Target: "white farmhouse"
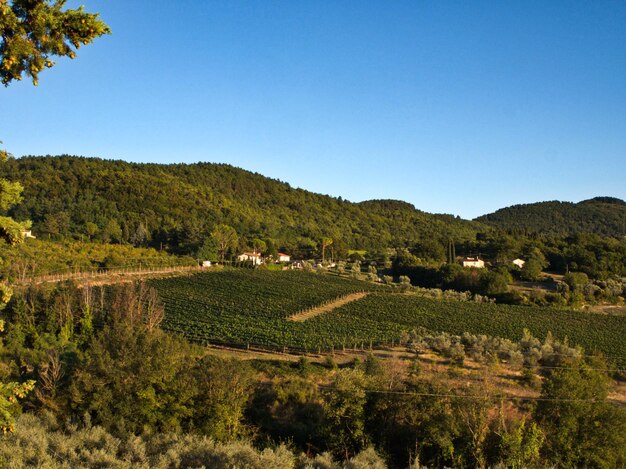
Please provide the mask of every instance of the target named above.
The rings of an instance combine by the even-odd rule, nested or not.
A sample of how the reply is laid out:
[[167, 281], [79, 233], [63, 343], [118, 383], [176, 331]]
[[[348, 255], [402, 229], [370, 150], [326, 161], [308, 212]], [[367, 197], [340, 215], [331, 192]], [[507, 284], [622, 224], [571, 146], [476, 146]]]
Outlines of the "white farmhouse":
[[519, 258], [516, 258], [516, 259], [512, 261], [512, 263], [521, 269], [524, 267], [525, 263], [525, 261]]
[[463, 267], [484, 268], [485, 264], [483, 260], [482, 260], [477, 257], [464, 257], [461, 262]]
[[254, 265], [258, 265], [262, 264], [262, 261], [261, 254], [256, 252], [244, 252], [237, 257], [239, 261], [251, 261]]
[[277, 261], [280, 262], [290, 262], [290, 257], [288, 254], [282, 253], [278, 253], [277, 256]]
[[37, 238], [32, 234], [32, 230], [22, 230], [21, 233], [23, 238]]

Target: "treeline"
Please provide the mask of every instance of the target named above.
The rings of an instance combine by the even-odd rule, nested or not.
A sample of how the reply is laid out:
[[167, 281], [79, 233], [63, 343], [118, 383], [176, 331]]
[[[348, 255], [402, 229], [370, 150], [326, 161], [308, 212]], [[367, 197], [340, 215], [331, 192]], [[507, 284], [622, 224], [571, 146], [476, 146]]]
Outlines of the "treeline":
[[196, 252], [217, 225], [227, 225], [235, 229], [240, 238], [241, 247], [250, 246], [255, 238], [272, 240], [275, 245], [298, 257], [315, 257], [319, 250], [319, 242], [324, 236], [333, 239], [333, 254], [347, 253], [348, 249], [378, 250], [397, 245], [404, 246], [421, 239], [435, 239], [445, 243], [450, 236], [460, 241], [473, 239], [482, 225], [449, 215], [432, 215], [417, 210], [410, 204], [392, 201], [377, 201], [355, 203], [294, 188], [285, 183], [227, 165], [206, 163], [159, 165], [66, 156], [13, 158], [0, 167], [0, 176], [24, 185], [23, 201], [10, 212], [17, 219], [33, 220], [33, 229], [37, 236], [55, 239], [79, 239], [132, 244], [139, 246], [165, 247], [173, 252], [187, 254]]
[[[25, 413], [41, 415], [41, 421], [27, 416], [18, 421], [13, 435], [0, 441], [0, 461], [13, 468], [66, 455], [77, 465], [114, 464], [122, 456], [130, 467], [178, 467], [171, 457], [192, 466], [303, 467], [362, 467], [483, 467], [499, 465], [506, 467], [619, 467], [626, 462], [626, 413], [606, 401], [610, 381], [602, 357], [589, 357], [547, 338], [544, 344], [526, 335], [518, 345], [466, 335], [461, 338], [413, 334], [409, 348], [420, 354], [426, 346], [450, 355], [450, 376], [455, 376], [465, 353], [497, 365], [499, 355], [516, 353], [528, 367], [524, 378], [530, 387], [541, 386], [541, 399], [509, 399], [493, 384], [488, 367], [480, 378], [455, 389], [448, 381], [424, 373], [417, 359], [381, 361], [373, 356], [340, 368], [329, 355], [324, 365], [314, 365], [305, 358], [294, 364], [219, 359], [158, 328], [164, 312], [153, 290], [139, 284], [111, 288], [77, 288], [68, 284], [27, 291], [14, 297], [3, 314], [6, 324], [0, 369], [2, 382], [35, 382], [34, 389], [21, 402]], [[36, 437], [36, 448], [28, 442]], [[540, 366], [549, 359], [550, 367]], [[232, 443], [245, 439], [251, 443]]]
[[503, 230], [526, 235], [537, 233], [563, 237], [575, 235], [581, 233], [589, 233], [618, 238], [626, 237], [626, 202], [617, 198], [607, 197], [598, 197], [577, 203], [555, 201], [516, 205], [500, 209], [493, 213], [476, 218], [476, 220]]
[[[540, 285], [544, 288], [534, 288], [530, 293], [510, 288], [514, 278], [524, 278], [522, 269], [502, 266], [494, 269], [474, 269], [464, 268], [457, 264], [445, 264], [438, 267], [403, 264], [403, 257], [397, 257], [392, 270], [398, 278], [421, 288], [442, 289], [446, 291], [465, 292], [479, 296], [484, 295], [499, 303], [514, 304], [534, 304], [540, 306], [572, 306], [579, 307], [584, 304], [621, 304], [626, 296], [626, 281], [618, 278], [592, 279], [583, 272], [570, 272], [565, 274], [562, 280], [555, 280], [551, 277], [543, 277], [542, 282], [534, 285]], [[395, 277], [389, 276], [390, 281]]]
[[[415, 285], [430, 287], [440, 286], [492, 295], [507, 291], [506, 286], [514, 278], [530, 281], [547, 280], [541, 273], [545, 271], [561, 274], [576, 272], [584, 274], [590, 279], [598, 281], [621, 280], [626, 274], [626, 239], [607, 238], [592, 234], [580, 234], [564, 238], [544, 236], [540, 237], [527, 237], [499, 232], [494, 232], [487, 234], [479, 233], [475, 241], [456, 244], [456, 252], [477, 255], [488, 261], [488, 269], [479, 271], [461, 268], [458, 262], [451, 262], [444, 257], [443, 246], [435, 262], [424, 253], [424, 246], [418, 245], [405, 249], [396, 250], [386, 261], [391, 263], [393, 276], [408, 275]], [[521, 269], [512, 264], [512, 259], [523, 258], [526, 262]], [[378, 258], [380, 263], [386, 259]]]

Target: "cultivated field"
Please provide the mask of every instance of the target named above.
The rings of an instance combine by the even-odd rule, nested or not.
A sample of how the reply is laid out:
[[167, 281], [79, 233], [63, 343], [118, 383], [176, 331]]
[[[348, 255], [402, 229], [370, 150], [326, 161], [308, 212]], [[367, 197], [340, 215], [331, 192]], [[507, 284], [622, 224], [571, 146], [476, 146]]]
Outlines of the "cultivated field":
[[[518, 341], [525, 328], [541, 339], [550, 331], [557, 340], [568, 338], [570, 345], [582, 345], [587, 352], [601, 351], [613, 362], [623, 365], [626, 354], [626, 343], [623, 339], [626, 328], [626, 317], [602, 315], [547, 308], [501, 305], [422, 298], [414, 295], [393, 293], [391, 288], [324, 275], [294, 271], [274, 272], [232, 269], [150, 281], [158, 291], [166, 307], [164, 329], [183, 334], [191, 340], [201, 343], [255, 344], [279, 348], [286, 347], [313, 350], [397, 343], [404, 332], [421, 327], [436, 332], [484, 334]], [[300, 322], [288, 320], [293, 316], [350, 294], [369, 290], [368, 295]]]
[[209, 272], [188, 276], [150, 281], [157, 290], [166, 307], [166, 314], [163, 326], [166, 330], [181, 333], [193, 341], [204, 342], [208, 341], [241, 344], [255, 344], [279, 347], [284, 346], [313, 347], [318, 345], [320, 335], [313, 332], [303, 323], [289, 321], [288, 317], [301, 313], [348, 294], [378, 287], [372, 284], [342, 278], [296, 271], [283, 271], [277, 272], [240, 269], [228, 269], [221, 271]]

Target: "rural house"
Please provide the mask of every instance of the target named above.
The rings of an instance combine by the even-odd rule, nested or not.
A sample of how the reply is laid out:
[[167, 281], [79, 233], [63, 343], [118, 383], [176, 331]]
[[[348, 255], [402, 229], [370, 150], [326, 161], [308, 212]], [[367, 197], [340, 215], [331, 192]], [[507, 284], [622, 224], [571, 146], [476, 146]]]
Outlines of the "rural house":
[[278, 253], [277, 256], [277, 261], [280, 262], [290, 262], [290, 257], [288, 254], [282, 253]]
[[512, 261], [512, 263], [521, 269], [524, 267], [525, 261], [519, 258], [516, 258], [516, 259]]
[[461, 262], [463, 267], [484, 268], [485, 264], [483, 260], [482, 260], [477, 257], [464, 257]]
[[255, 265], [259, 265], [263, 263], [262, 259], [261, 254], [255, 251], [253, 252], [244, 252], [237, 257], [238, 260], [243, 262], [244, 261], [250, 261]]
[[23, 238], [37, 238], [32, 234], [32, 230], [22, 230], [21, 233]]

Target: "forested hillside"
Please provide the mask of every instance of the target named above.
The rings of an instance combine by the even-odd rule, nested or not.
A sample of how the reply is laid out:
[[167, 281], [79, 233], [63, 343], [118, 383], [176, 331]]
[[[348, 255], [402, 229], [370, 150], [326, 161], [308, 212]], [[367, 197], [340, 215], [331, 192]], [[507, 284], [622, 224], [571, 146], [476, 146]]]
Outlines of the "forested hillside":
[[479, 217], [475, 220], [509, 231], [514, 231], [527, 234], [534, 233], [562, 236], [584, 233], [591, 233], [619, 238], [626, 235], [626, 202], [617, 198], [607, 197], [598, 197], [576, 203], [555, 201], [516, 205], [498, 210], [496, 212]]
[[[137, 245], [165, 246], [178, 253], [194, 253], [217, 224], [226, 224], [236, 229], [242, 248], [256, 238], [269, 240], [293, 254], [301, 253], [308, 255], [317, 250], [322, 237], [333, 239], [332, 248], [336, 253], [352, 249], [374, 250], [397, 246], [411, 246], [423, 240], [436, 243], [442, 251], [449, 238], [461, 242], [474, 240], [477, 231], [489, 228], [449, 215], [433, 215], [416, 210], [412, 205], [397, 201], [375, 201], [356, 203], [292, 188], [289, 184], [227, 165], [207, 163], [162, 165], [156, 164], [140, 164], [70, 156], [13, 158], [0, 168], [0, 176], [24, 185], [24, 201], [10, 213], [17, 219], [33, 220], [33, 230], [39, 237], [99, 239], [105, 241], [130, 242]], [[341, 178], [337, 176], [312, 175], [311, 177], [334, 177], [341, 187]]]

